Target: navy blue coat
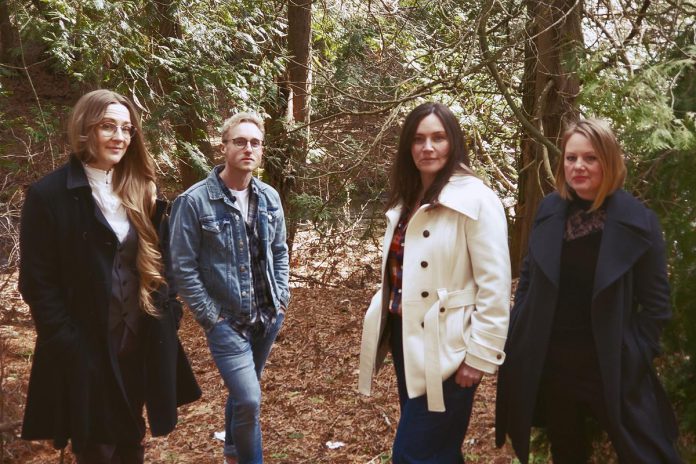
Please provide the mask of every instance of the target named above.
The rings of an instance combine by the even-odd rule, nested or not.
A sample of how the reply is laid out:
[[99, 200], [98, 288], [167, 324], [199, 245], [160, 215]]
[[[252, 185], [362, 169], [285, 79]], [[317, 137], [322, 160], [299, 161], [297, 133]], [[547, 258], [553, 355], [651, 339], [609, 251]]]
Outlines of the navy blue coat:
[[[660, 335], [663, 325], [671, 318], [670, 297], [662, 232], [656, 215], [624, 190], [618, 190], [607, 199], [607, 213], [597, 262], [591, 309], [592, 326], [607, 411], [615, 446], [631, 458], [628, 462], [639, 464], [670, 463], [681, 462], [674, 448], [677, 427], [671, 406], [652, 365], [654, 357], [660, 352]], [[553, 192], [542, 200], [537, 212], [530, 239], [528, 254], [524, 261], [512, 311], [506, 350], [506, 361], [499, 371], [496, 416], [496, 445], [503, 446], [507, 434], [522, 464], [528, 462], [530, 432], [532, 425], [543, 419], [536, 410], [538, 393], [558, 297], [561, 255], [568, 202]]]
[[[77, 453], [87, 443], [113, 443], [132, 432], [132, 440], [140, 439], [135, 419], [123, 424], [123, 410], [128, 408], [115, 355], [109, 349], [107, 325], [113, 263], [118, 240], [102, 216], [98, 214], [82, 164], [73, 157], [69, 162], [32, 185], [27, 193], [21, 220], [19, 290], [30, 308], [37, 332], [37, 337], [28, 391], [22, 434], [23, 439], [52, 439], [57, 448], [65, 447], [69, 438]], [[177, 423], [177, 406], [196, 400], [201, 393], [177, 336], [177, 331], [182, 312], [174, 287], [165, 285], [152, 295], [161, 317], [145, 316], [140, 329], [144, 343], [145, 404], [153, 436], [168, 434]], [[158, 201], [153, 223], [160, 234], [160, 243], [168, 244], [165, 202]], [[167, 275], [170, 269], [166, 245], [162, 249]]]

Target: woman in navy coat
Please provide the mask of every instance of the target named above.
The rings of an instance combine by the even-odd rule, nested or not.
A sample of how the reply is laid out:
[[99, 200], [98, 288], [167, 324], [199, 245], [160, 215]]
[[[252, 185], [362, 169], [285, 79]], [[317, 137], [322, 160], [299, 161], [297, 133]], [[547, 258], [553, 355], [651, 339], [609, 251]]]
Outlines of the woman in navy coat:
[[70, 439], [79, 464], [127, 464], [143, 462], [145, 423], [142, 412], [146, 406], [152, 435], [164, 435], [173, 430], [177, 420], [177, 406], [197, 399], [201, 394], [176, 334], [182, 312], [171, 279], [167, 251], [166, 203], [155, 199], [154, 164], [146, 149], [136, 110], [127, 99], [106, 89], [85, 94], [76, 104], [68, 126], [73, 153], [67, 163], [32, 185], [27, 193], [21, 220], [19, 290], [30, 308], [37, 334], [22, 433], [23, 439], [52, 439], [56, 448], [63, 448]]
[[587, 463], [591, 449], [585, 430], [587, 417], [594, 417], [608, 435], [621, 463], [640, 464], [681, 463], [675, 447], [677, 428], [671, 406], [651, 363], [660, 350], [660, 332], [670, 317], [670, 298], [663, 237], [657, 216], [622, 188], [626, 172], [621, 149], [608, 124], [599, 120], [582, 120], [569, 128], [562, 140], [562, 158], [556, 178], [557, 191], [546, 197], [538, 208], [512, 311], [506, 351], [506, 361], [499, 372], [496, 418], [496, 445], [503, 446], [507, 434], [521, 463], [528, 463], [530, 432], [532, 425], [545, 425], [549, 437], [554, 464]]

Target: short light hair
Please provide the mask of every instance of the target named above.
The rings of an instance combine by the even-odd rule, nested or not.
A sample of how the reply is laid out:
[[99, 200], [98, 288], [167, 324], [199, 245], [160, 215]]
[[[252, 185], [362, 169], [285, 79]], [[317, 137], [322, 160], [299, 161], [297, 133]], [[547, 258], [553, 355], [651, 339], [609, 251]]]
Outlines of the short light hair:
[[257, 112], [240, 112], [225, 120], [221, 128], [221, 137], [223, 142], [226, 142], [225, 138], [228, 131], [240, 124], [246, 122], [251, 123], [257, 126], [264, 137], [265, 135], [265, 131], [263, 119]]
[[568, 140], [575, 134], [581, 134], [589, 140], [599, 161], [603, 174], [599, 189], [590, 210], [598, 209], [607, 197], [623, 186], [626, 176], [626, 170], [623, 151], [607, 120], [589, 118], [579, 121], [570, 125], [565, 132], [561, 141], [561, 158], [558, 164], [556, 176], [556, 188], [561, 197], [568, 200], [572, 199], [572, 190], [568, 184], [565, 175], [564, 163], [565, 151]]

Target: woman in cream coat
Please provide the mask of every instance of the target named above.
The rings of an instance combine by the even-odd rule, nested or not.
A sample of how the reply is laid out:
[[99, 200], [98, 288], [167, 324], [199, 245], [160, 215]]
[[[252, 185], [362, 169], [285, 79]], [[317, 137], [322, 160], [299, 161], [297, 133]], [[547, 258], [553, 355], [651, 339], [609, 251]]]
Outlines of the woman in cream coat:
[[405, 119], [393, 168], [382, 263], [383, 282], [366, 313], [361, 347], [359, 388], [362, 393], [370, 394], [372, 376], [380, 367], [387, 351], [391, 350], [397, 376], [401, 413], [392, 453], [393, 463], [462, 463], [461, 448], [471, 412], [475, 390], [484, 373], [495, 374], [503, 359], [509, 317], [510, 271], [506, 219], [500, 200], [470, 171], [462, 132], [456, 118], [446, 106], [436, 103], [426, 103], [415, 108]]

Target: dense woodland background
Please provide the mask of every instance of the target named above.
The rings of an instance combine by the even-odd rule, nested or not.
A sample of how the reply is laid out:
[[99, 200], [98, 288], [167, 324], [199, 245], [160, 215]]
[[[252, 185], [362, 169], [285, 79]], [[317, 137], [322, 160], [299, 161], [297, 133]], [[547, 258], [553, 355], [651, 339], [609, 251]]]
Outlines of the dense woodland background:
[[[583, 115], [610, 119], [625, 148], [630, 175], [626, 186], [659, 214], [667, 238], [674, 316], [664, 336], [665, 353], [657, 367], [670, 393], [684, 433], [681, 443], [686, 461], [695, 463], [696, 399], [696, 37], [696, 2], [690, 0], [156, 0], [0, 0], [0, 285], [3, 328], [13, 325], [23, 313], [14, 288], [18, 258], [17, 230], [24, 190], [29, 184], [66, 160], [65, 120], [77, 97], [94, 88], [111, 88], [133, 99], [142, 112], [145, 133], [158, 164], [161, 191], [171, 198], [218, 163], [218, 126], [232, 112], [252, 108], [265, 114], [267, 129], [265, 163], [260, 175], [280, 191], [286, 210], [295, 264], [291, 278], [295, 287], [318, 287], [335, 290], [375, 287], [379, 276], [368, 253], [346, 254], [346, 250], [373, 250], [383, 227], [381, 208], [400, 124], [407, 111], [426, 99], [449, 104], [462, 121], [474, 170], [498, 192], [507, 209], [514, 271], [525, 253], [529, 229], [538, 201], [550, 190], [558, 156], [557, 141], [567, 123]], [[18, 380], [5, 374], [7, 333], [0, 330], [0, 453], [15, 440], [23, 388], [13, 397], [6, 386]], [[364, 309], [357, 303], [351, 309], [358, 318]]]

